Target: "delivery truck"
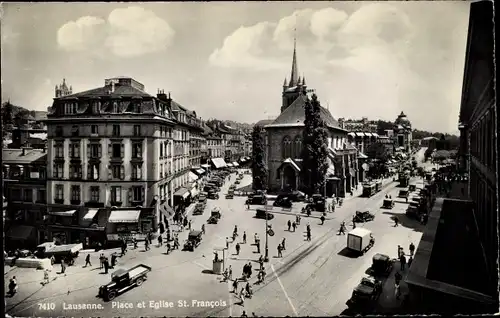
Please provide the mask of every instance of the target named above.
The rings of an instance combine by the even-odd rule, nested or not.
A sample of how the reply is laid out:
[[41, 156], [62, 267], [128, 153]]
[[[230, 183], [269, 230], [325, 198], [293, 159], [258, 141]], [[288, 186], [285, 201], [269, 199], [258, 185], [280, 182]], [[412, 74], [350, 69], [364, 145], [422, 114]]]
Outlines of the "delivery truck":
[[352, 251], [361, 254], [363, 254], [373, 246], [375, 241], [370, 230], [363, 228], [355, 228], [348, 233], [347, 238], [347, 248]]

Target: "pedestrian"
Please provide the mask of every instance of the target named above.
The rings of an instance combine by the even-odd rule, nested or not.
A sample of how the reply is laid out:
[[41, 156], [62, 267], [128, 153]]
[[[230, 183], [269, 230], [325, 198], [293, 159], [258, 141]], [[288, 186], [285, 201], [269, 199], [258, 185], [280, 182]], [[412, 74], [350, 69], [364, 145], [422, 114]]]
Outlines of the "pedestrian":
[[245, 311], [243, 311], [241, 317], [248, 317]]
[[61, 261], [61, 274], [64, 274], [65, 272], [66, 266], [65, 261], [63, 258]]
[[398, 259], [402, 256], [401, 255], [402, 248], [399, 244], [398, 246], [398, 253], [397, 251]]
[[42, 285], [45, 285], [49, 283], [50, 282], [49, 275], [49, 271], [50, 270], [46, 269], [44, 271], [44, 279], [42, 283]]
[[408, 267], [409, 269], [413, 260], [413, 258], [411, 254], [408, 260]]
[[256, 246], [257, 246], [257, 253], [260, 253], [260, 240], [259, 240]]
[[406, 262], [406, 258], [404, 254], [402, 256], [401, 254], [400, 261], [401, 267], [401, 271], [404, 271], [405, 269]]
[[399, 223], [399, 219], [396, 215], [396, 217], [394, 217], [394, 224], [395, 222], [394, 227], [398, 227]]
[[263, 257], [261, 254], [258, 261], [260, 266], [260, 270], [263, 270], [264, 268], [264, 264], [263, 266], [264, 260], [263, 262]]
[[235, 247], [236, 249], [236, 255], [239, 255], [240, 251], [240, 247], [241, 248], [239, 243], [237, 243]]
[[282, 250], [286, 250], [285, 242], [285, 238], [283, 238], [281, 245], [282, 246]]
[[85, 259], [85, 266], [83, 267], [87, 267], [87, 265], [92, 266], [90, 259], [90, 254], [87, 254], [86, 258]]
[[138, 248], [137, 244], [138, 246], [138, 242], [136, 238], [135, 237], [131, 240], [133, 240], [134, 249], [137, 249]]
[[239, 297], [241, 300], [241, 305], [244, 306], [245, 294], [245, 290], [243, 287], [240, 292]]
[[117, 255], [114, 253], [112, 254], [111, 255], [111, 267], [109, 268], [113, 269], [115, 267], [117, 259]]
[[243, 244], [246, 244], [247, 240], [245, 239], [247, 238], [246, 231], [244, 231], [243, 235], [242, 239], [243, 237]]
[[297, 226], [296, 222], [293, 222], [292, 224], [293, 232], [295, 232]]
[[191, 231], [192, 226], [192, 222], [193, 221], [189, 220], [188, 225], [189, 231]]
[[320, 224], [323, 225], [325, 221], [325, 216], [322, 215], [320, 219], [322, 223]]
[[228, 273], [229, 280], [232, 280], [232, 266], [230, 265], [229, 264]]
[[336, 201], [338, 205], [339, 203], [340, 197], [336, 197]]
[[162, 246], [163, 239], [161, 235], [159, 235], [158, 238], [158, 242], [159, 246]]
[[145, 251], [148, 251], [149, 249], [149, 241], [147, 237], [145, 239]]
[[278, 252], [278, 257], [282, 257], [282, 246], [280, 245], [279, 244], [277, 248]]
[[150, 246], [152, 243], [153, 235], [151, 231], [148, 235], [149, 242]]
[[233, 293], [236, 293], [237, 291], [238, 285], [238, 281], [236, 278], [233, 282]]
[[412, 241], [409, 246], [410, 256], [413, 256], [414, 254], [415, 248], [415, 246]]
[[256, 246], [258, 242], [258, 236], [256, 232], [254, 235], [254, 240]]
[[290, 232], [291, 228], [292, 225], [290, 220], [288, 220], [287, 224], [288, 228], [288, 232], [289, 230]]
[[205, 224], [202, 224], [201, 229], [202, 233], [205, 234]]
[[398, 270], [395, 275], [395, 283], [399, 285], [400, 281], [402, 280], [402, 276], [399, 272]]
[[307, 241], [311, 241], [311, 232], [309, 229], [307, 232]]
[[396, 299], [399, 299], [400, 297], [400, 287], [399, 283], [396, 283], [395, 286], [395, 295]]
[[309, 222], [306, 226], [306, 229], [309, 233], [311, 229], [310, 224]]
[[104, 255], [102, 252], [99, 258], [100, 262], [100, 269], [103, 269], [104, 265]]
[[170, 254], [171, 248], [171, 246], [169, 242], [166, 243], [167, 251], [167, 255]]

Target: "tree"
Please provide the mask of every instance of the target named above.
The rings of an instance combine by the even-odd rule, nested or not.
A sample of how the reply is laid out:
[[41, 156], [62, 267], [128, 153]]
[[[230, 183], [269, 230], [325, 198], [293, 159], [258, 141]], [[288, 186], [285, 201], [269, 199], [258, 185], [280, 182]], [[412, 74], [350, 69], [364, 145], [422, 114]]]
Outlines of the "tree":
[[2, 105], [2, 123], [3, 127], [7, 127], [7, 125], [13, 125], [14, 123], [13, 109], [13, 105], [8, 101]]
[[386, 135], [386, 130], [392, 130], [394, 127], [394, 123], [387, 121], [382, 120], [378, 120], [377, 123], [377, 133], [382, 136], [382, 135]]
[[376, 159], [381, 162], [385, 164], [389, 158], [389, 154], [386, 147], [383, 144], [379, 143], [372, 143], [366, 150], [366, 154], [369, 158], [374, 159]]
[[264, 134], [262, 126], [257, 125], [253, 127], [252, 136], [252, 173], [253, 181], [252, 188], [255, 190], [262, 190], [267, 189], [267, 179], [268, 174], [265, 161], [265, 151]]
[[305, 113], [303, 137], [302, 163], [302, 178], [305, 192], [310, 195], [320, 193], [325, 185], [325, 176], [327, 172], [328, 166], [327, 158], [328, 154], [328, 134], [326, 126], [321, 117], [321, 105], [314, 93], [311, 100], [307, 99], [305, 106]]

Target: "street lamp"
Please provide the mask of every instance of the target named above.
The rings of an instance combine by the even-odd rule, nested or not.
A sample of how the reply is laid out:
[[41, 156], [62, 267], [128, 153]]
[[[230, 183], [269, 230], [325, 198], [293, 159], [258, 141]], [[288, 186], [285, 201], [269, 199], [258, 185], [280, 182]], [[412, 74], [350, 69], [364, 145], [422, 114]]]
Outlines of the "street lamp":
[[267, 262], [269, 261], [268, 248], [268, 211], [267, 207], [265, 207], [266, 215], [266, 220], [265, 227], [266, 225], [265, 236], [265, 254], [264, 261]]

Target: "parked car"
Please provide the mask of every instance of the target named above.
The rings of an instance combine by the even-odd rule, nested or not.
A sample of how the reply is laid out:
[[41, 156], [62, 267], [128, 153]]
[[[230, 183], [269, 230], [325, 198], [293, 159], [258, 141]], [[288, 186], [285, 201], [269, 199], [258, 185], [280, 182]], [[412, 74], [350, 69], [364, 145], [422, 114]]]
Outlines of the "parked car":
[[239, 185], [240, 183], [239, 179], [238, 181], [237, 179], [234, 183], [234, 184]]
[[292, 201], [289, 197], [283, 196], [278, 196], [278, 198], [274, 201], [273, 206], [287, 208], [291, 208], [292, 206]]
[[203, 214], [204, 210], [206, 206], [204, 203], [197, 203], [193, 212], [194, 215], [199, 215]]
[[225, 198], [228, 199], [233, 199], [234, 197], [234, 193], [230, 192], [231, 193], [226, 194]]
[[202, 238], [202, 232], [193, 230], [188, 235], [188, 237], [184, 245], [183, 250], [192, 251], [201, 244]]
[[311, 198], [311, 203], [307, 204], [306, 208], [308, 208], [314, 211], [325, 212], [326, 208], [326, 201], [323, 196], [318, 194], [314, 194]]
[[363, 277], [358, 285], [354, 289], [351, 297], [346, 303], [349, 308], [354, 308], [362, 312], [366, 311], [370, 311], [375, 305], [382, 292], [382, 282], [372, 277]]
[[399, 191], [398, 196], [398, 197], [403, 198], [408, 198], [409, 194], [409, 190], [407, 189], [403, 189]]
[[217, 200], [219, 199], [219, 194], [212, 190], [213, 191], [208, 192], [208, 196], [207, 194], [208, 199]]
[[371, 271], [372, 275], [383, 275], [388, 276], [391, 272], [393, 267], [393, 263], [390, 257], [384, 254], [383, 254], [378, 253], [373, 256], [372, 261]]
[[147, 266], [143, 264], [140, 264], [128, 270], [120, 269], [111, 274], [111, 282], [105, 285], [100, 286], [99, 289], [98, 296], [102, 298], [106, 301], [111, 301], [118, 295], [131, 288], [135, 286], [141, 286], [143, 282], [147, 279], [147, 273], [151, 272], [151, 267]]
[[266, 219], [266, 215], [267, 216], [267, 220], [270, 220], [274, 218], [274, 215], [270, 212], [264, 209], [258, 209], [257, 208], [255, 217], [261, 219]]
[[255, 194], [257, 195], [253, 195], [247, 199], [246, 204], [261, 205], [266, 205], [267, 203], [267, 199], [265, 195], [259, 194]]
[[354, 221], [359, 223], [361, 222], [365, 222], [372, 221], [374, 218], [376, 216], [368, 211], [356, 211], [354, 218]]
[[219, 208], [216, 207], [212, 209], [211, 214], [211, 215], [207, 221], [207, 223], [212, 224], [217, 224], [219, 220], [221, 217], [221, 213]]
[[207, 194], [206, 192], [202, 192], [199, 194], [198, 201], [200, 203], [206, 203], [207, 201]]

